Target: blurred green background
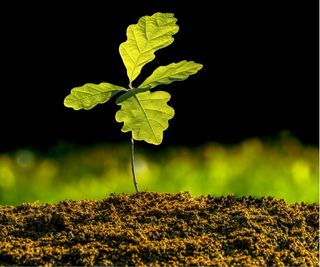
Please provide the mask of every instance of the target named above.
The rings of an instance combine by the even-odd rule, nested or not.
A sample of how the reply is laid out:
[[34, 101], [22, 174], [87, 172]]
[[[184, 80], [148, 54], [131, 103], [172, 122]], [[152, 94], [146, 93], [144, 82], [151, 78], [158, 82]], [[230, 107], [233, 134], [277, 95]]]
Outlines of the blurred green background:
[[[193, 196], [208, 195], [218, 196], [232, 194], [239, 196], [271, 196], [284, 199], [290, 203], [298, 202], [313, 203], [318, 203], [319, 189], [319, 154], [318, 147], [303, 145], [295, 138], [291, 136], [283, 136], [275, 139], [251, 138], [234, 145], [225, 145], [217, 143], [209, 143], [205, 145], [194, 147], [168, 147], [145, 145], [141, 142], [136, 142], [135, 150], [136, 169], [139, 185], [141, 191], [173, 192], [189, 191]], [[130, 142], [123, 144], [98, 144], [91, 146], [79, 146], [62, 143], [58, 144], [45, 153], [26, 148], [0, 154], [0, 205], [16, 205], [27, 202], [54, 203], [66, 199], [100, 199], [108, 197], [110, 193], [134, 192], [130, 166]]]

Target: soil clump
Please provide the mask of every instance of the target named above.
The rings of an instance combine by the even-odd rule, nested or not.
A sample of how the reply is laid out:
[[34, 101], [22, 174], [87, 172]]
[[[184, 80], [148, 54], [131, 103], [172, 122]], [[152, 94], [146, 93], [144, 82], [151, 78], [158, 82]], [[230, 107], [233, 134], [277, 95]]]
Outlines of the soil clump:
[[133, 194], [113, 194], [103, 200], [65, 200], [55, 204], [24, 204], [17, 206], [0, 206], [0, 265], [59, 266], [63, 265], [82, 266], [233, 266], [319, 266], [319, 205], [301, 203], [289, 204], [282, 200], [271, 198], [237, 197], [232, 195], [221, 197], [206, 196], [194, 197], [185, 192], [175, 194], [171, 193], [142, 192]]

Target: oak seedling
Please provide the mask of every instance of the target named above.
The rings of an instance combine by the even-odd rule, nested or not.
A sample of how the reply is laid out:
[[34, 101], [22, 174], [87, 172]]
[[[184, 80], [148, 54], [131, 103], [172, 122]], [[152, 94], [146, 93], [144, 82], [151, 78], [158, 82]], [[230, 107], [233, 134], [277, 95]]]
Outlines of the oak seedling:
[[105, 103], [113, 97], [117, 97], [116, 104], [121, 107], [116, 113], [115, 120], [120, 123], [123, 123], [122, 132], [131, 132], [131, 164], [134, 183], [136, 191], [139, 192], [137, 180], [135, 175], [134, 160], [134, 140], [141, 140], [151, 144], [158, 145], [162, 143], [163, 137], [163, 131], [168, 128], [168, 121], [174, 117], [174, 109], [167, 104], [171, 97], [169, 93], [164, 91], [149, 91], [159, 85], [169, 84], [175, 81], [181, 81], [186, 79], [191, 75], [196, 73], [202, 68], [202, 64], [191, 61], [184, 60], [164, 66], [160, 66], [138, 86], [133, 86], [133, 82], [138, 76], [144, 66], [155, 58], [155, 52], [160, 49], [166, 47], [171, 44], [174, 40], [172, 36], [178, 32], [179, 26], [176, 24], [177, 20], [172, 13], [162, 13], [158, 12], [150, 16], [144, 16], [140, 18], [137, 24], [129, 25], [126, 32], [127, 40], [119, 45], [119, 49], [120, 55], [125, 66], [129, 81], [128, 88], [105, 82], [99, 84], [87, 83], [82, 86], [73, 88], [70, 93], [64, 100], [64, 105], [75, 110], [83, 109], [87, 110], [91, 109], [97, 105]]

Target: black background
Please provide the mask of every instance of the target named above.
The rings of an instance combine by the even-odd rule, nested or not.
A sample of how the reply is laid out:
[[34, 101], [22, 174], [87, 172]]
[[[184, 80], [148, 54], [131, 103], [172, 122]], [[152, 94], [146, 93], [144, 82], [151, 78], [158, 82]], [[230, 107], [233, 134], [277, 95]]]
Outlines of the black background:
[[175, 116], [170, 122], [169, 129], [164, 132], [164, 145], [196, 145], [211, 141], [226, 143], [236, 143], [246, 138], [275, 136], [287, 130], [307, 144], [318, 144], [319, 105], [318, 82], [318, 1], [210, 1], [206, 0], [188, 1], [159, 1], [84, 1], [80, 3], [45, 1], [31, 4], [14, 2], [2, 7], [1, 64], [1, 103], [0, 108], [1, 124], [0, 151], [26, 147], [46, 149], [61, 141], [77, 144], [92, 144], [98, 142], [121, 142], [129, 139], [131, 135], [120, 132], [122, 125], [115, 121], [114, 116], [119, 107], [112, 101], [88, 111], [75, 111], [63, 106], [63, 100], [73, 87], [89, 82], [95, 83], [108, 82], [127, 87], [128, 82], [126, 72], [118, 51], [119, 44], [126, 40], [126, 29], [129, 24], [135, 24], [141, 16], [162, 12], [174, 13], [180, 27], [173, 44], [156, 52], [156, 59], [144, 67], [141, 75], [134, 84], [138, 84], [158, 66], [186, 59], [195, 61], [204, 65], [202, 70], [184, 81], [157, 88], [168, 91], [172, 96], [169, 104], [177, 111]]

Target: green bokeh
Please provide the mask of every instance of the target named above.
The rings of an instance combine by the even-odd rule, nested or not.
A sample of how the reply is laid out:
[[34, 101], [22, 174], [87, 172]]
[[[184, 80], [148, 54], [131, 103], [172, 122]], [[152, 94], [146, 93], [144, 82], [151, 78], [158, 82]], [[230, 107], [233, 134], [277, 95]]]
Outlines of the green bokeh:
[[[232, 194], [239, 196], [271, 196], [284, 199], [290, 203], [298, 202], [317, 203], [319, 195], [319, 154], [318, 147], [302, 145], [298, 140], [292, 137], [287, 137], [274, 140], [264, 140], [256, 138], [245, 140], [239, 144], [227, 145], [212, 143], [197, 147], [176, 147], [162, 148], [157, 146], [157, 150], [152, 152], [153, 146], [140, 146], [141, 142], [136, 142], [136, 171], [141, 191], [175, 192], [188, 191], [194, 196], [209, 195], [218, 196]], [[0, 205], [15, 205], [27, 202], [53, 203], [66, 199], [100, 199], [108, 197], [110, 193], [135, 192], [130, 169], [130, 145], [128, 141], [128, 144], [99, 144], [89, 147], [73, 147], [66, 144], [55, 147], [46, 153], [41, 154], [36, 151], [26, 149], [0, 154]]]

